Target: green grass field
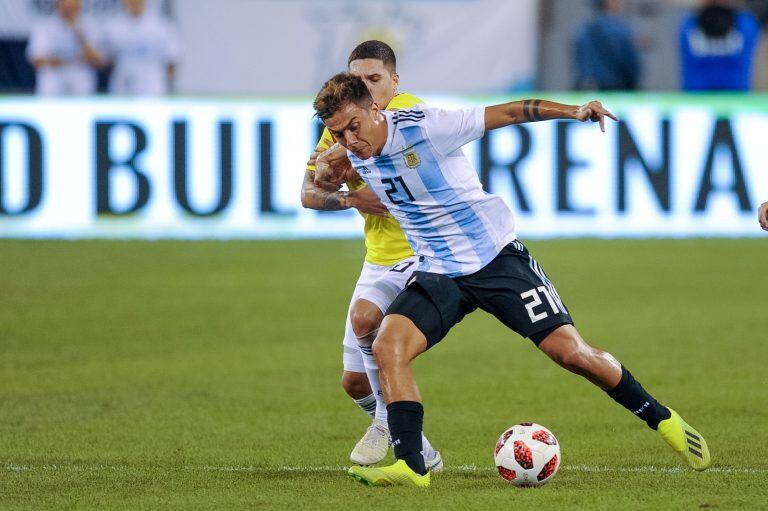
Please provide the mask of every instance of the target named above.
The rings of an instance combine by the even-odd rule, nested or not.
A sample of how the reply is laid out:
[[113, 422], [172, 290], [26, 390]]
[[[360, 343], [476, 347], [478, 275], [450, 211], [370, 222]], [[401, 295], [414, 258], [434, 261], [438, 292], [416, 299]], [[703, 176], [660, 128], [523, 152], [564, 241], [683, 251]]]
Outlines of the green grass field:
[[[80, 508], [231, 509], [502, 509], [723, 509], [768, 507], [768, 380], [766, 240], [607, 241], [569, 240], [528, 244], [551, 277], [586, 339], [613, 352], [659, 400], [676, 408], [707, 437], [714, 459], [712, 470], [700, 474], [684, 469], [656, 434], [594, 387], [556, 367], [538, 351], [480, 311], [472, 315], [415, 365], [426, 408], [425, 430], [444, 457], [447, 468], [427, 491], [363, 487], [344, 474], [348, 453], [369, 422], [340, 389], [341, 336], [345, 311], [362, 259], [361, 242], [0, 242], [0, 509]], [[536, 489], [509, 488], [493, 469], [492, 450], [499, 434], [508, 426], [526, 420], [538, 421], [556, 432], [563, 449], [563, 466], [550, 485]]]

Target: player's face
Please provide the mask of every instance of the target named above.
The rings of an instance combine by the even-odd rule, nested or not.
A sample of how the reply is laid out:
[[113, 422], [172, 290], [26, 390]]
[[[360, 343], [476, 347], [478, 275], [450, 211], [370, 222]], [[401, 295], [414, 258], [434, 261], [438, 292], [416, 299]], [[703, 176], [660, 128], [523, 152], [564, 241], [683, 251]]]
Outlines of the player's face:
[[365, 160], [381, 152], [387, 138], [387, 126], [378, 109], [375, 105], [369, 108], [364, 108], [352, 103], [347, 103], [331, 117], [325, 120], [325, 124], [334, 140], [350, 151], [359, 158]]
[[385, 109], [397, 92], [397, 88], [399, 80], [397, 73], [392, 73], [386, 68], [381, 60], [368, 58], [370, 59], [360, 59], [350, 62], [349, 67], [350, 73], [360, 77], [364, 82], [369, 90], [375, 102], [380, 108]]

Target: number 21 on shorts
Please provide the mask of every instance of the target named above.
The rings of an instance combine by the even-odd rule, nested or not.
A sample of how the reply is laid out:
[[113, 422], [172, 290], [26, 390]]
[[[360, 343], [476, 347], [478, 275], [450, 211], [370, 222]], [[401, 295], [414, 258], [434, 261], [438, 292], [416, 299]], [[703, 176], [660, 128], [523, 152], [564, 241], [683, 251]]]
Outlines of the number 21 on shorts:
[[520, 297], [526, 302], [525, 306], [532, 323], [534, 323], [548, 317], [548, 312], [544, 309], [537, 313], [536, 308], [544, 305], [544, 304], [539, 294], [543, 294], [554, 314], [558, 314], [560, 311], [548, 288], [545, 286], [539, 286], [538, 288], [534, 288], [520, 294]]

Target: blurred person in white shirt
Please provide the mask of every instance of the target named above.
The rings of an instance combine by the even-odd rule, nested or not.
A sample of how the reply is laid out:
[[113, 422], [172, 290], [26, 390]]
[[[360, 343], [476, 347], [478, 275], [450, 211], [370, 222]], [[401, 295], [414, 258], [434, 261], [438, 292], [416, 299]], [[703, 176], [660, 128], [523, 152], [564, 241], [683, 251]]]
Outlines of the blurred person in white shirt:
[[133, 95], [162, 95], [169, 92], [176, 65], [181, 52], [179, 37], [175, 26], [161, 14], [146, 9], [146, 0], [123, 0], [124, 14], [111, 23], [105, 37], [109, 57], [114, 67], [110, 78], [109, 89], [112, 94]]
[[82, 0], [57, 0], [56, 5], [57, 15], [49, 19], [40, 22], [33, 27], [27, 49], [27, 58], [36, 69], [36, 93], [43, 95], [82, 95], [95, 93], [97, 89], [97, 68], [105, 64], [103, 56], [99, 49], [98, 31], [91, 25], [81, 22], [80, 15], [82, 8]]

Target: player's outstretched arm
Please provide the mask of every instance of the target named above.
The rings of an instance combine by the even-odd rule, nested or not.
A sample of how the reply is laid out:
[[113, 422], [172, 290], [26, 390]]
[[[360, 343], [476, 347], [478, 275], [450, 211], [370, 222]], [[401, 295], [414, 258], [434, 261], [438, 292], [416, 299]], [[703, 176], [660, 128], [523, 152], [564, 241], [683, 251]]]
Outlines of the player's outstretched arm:
[[764, 202], [760, 207], [758, 213], [759, 222], [762, 229], [768, 231], [768, 202]]
[[599, 101], [592, 101], [581, 106], [563, 104], [542, 100], [524, 100], [486, 107], [485, 112], [485, 127], [486, 131], [514, 124], [533, 122], [557, 119], [566, 119], [598, 122], [602, 131], [605, 131], [605, 117], [618, 121], [617, 117], [603, 107]]

